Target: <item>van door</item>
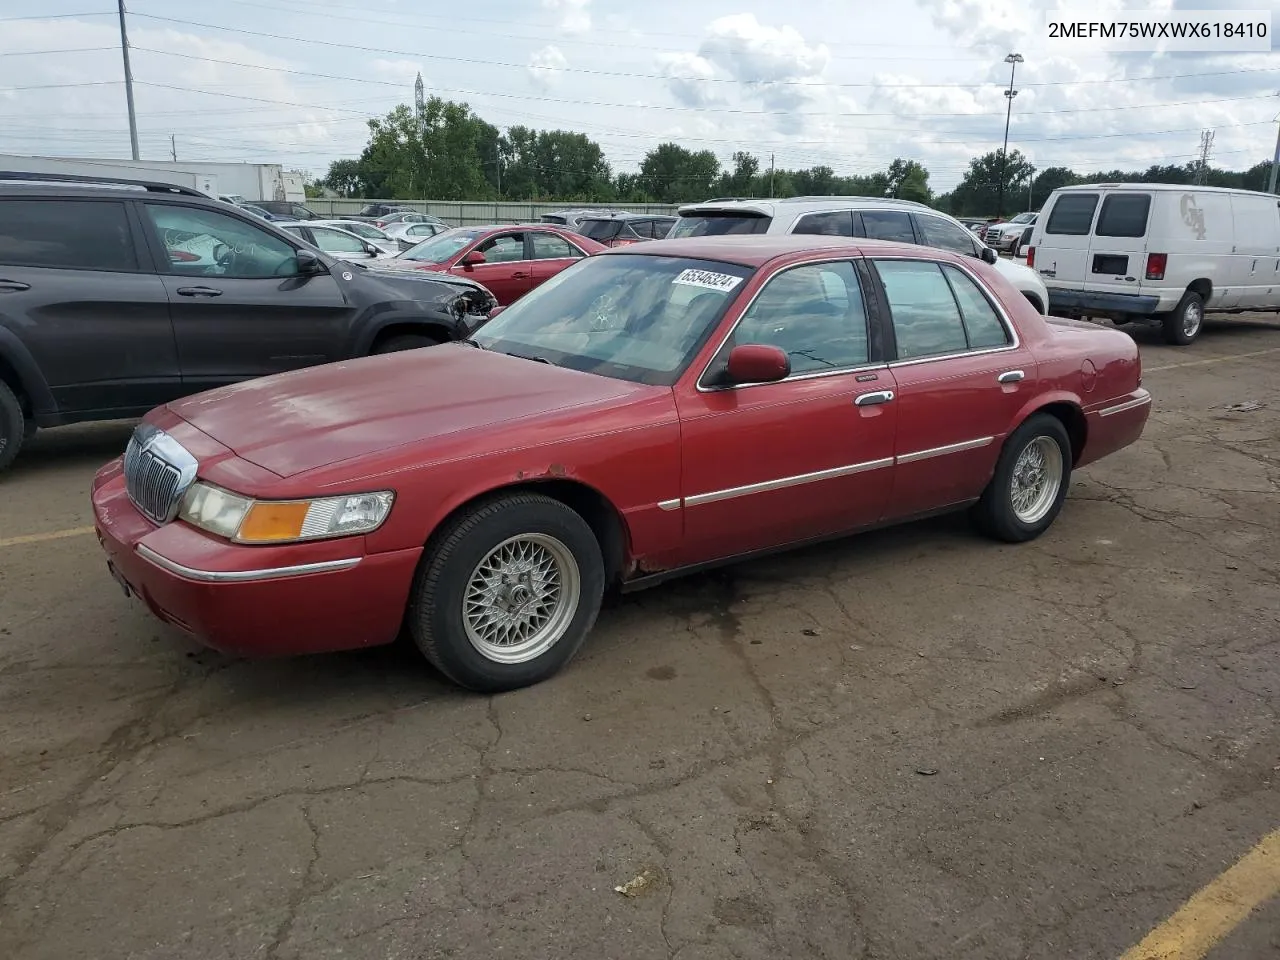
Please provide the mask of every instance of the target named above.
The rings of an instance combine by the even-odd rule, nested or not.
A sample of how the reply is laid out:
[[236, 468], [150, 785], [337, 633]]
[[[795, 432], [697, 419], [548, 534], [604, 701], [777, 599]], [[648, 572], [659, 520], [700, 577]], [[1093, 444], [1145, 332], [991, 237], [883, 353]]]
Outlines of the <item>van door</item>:
[[1168, 266], [1163, 288], [1181, 291], [1197, 280], [1207, 280], [1213, 289], [1205, 307], [1212, 309], [1232, 308], [1240, 304], [1239, 284], [1233, 282], [1232, 267], [1235, 243], [1230, 195], [1225, 192], [1201, 191], [1189, 186], [1185, 192], [1168, 191], [1164, 195], [1156, 229], [1152, 234], [1151, 251], [1168, 253]]
[[1086, 265], [1086, 289], [1100, 293], [1135, 295], [1142, 292], [1148, 243], [1146, 239], [1152, 206], [1152, 193], [1108, 191], [1102, 194], [1100, 207], [1090, 241]]
[[1098, 192], [1059, 192], [1043, 222], [1043, 230], [1037, 225], [1036, 233], [1040, 234], [1040, 242], [1036, 244], [1035, 267], [1050, 289], [1050, 299], [1054, 287], [1076, 290], [1083, 290], [1087, 279], [1087, 264], [1091, 229], [1099, 201]]
[[1235, 234], [1232, 260], [1231, 285], [1239, 291], [1238, 306], [1245, 308], [1274, 308], [1280, 305], [1280, 202], [1275, 197], [1243, 194], [1231, 194], [1230, 199]]

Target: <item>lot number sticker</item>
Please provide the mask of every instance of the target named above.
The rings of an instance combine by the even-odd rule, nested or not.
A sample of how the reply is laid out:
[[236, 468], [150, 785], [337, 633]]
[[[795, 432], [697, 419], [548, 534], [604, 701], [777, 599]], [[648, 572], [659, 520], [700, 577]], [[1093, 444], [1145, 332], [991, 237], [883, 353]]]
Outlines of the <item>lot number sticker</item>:
[[679, 274], [672, 283], [694, 286], [726, 292], [730, 291], [740, 283], [742, 278], [730, 275], [695, 269], [686, 269]]

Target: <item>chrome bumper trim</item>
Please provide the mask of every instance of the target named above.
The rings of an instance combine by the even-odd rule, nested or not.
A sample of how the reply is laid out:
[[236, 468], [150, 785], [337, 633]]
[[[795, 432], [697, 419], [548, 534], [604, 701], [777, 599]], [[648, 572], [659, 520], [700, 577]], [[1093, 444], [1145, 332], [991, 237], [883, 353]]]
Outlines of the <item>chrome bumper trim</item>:
[[1130, 400], [1097, 411], [1098, 415], [1104, 417], [1110, 416], [1143, 406], [1151, 402], [1151, 396], [1148, 391], [1143, 390], [1142, 395]]
[[240, 571], [211, 571], [195, 569], [168, 559], [147, 546], [140, 544], [136, 548], [137, 554], [162, 569], [187, 579], [204, 582], [248, 582], [290, 577], [351, 569], [360, 563], [362, 558], [352, 558], [280, 567]]

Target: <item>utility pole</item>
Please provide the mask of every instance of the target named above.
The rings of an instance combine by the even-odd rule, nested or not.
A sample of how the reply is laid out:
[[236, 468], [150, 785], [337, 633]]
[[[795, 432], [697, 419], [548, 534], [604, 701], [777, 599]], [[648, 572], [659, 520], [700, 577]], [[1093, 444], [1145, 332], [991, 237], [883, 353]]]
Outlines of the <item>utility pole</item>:
[[775, 198], [774, 185], [775, 161], [774, 154], [771, 152], [770, 163], [770, 189], [769, 194], [770, 198]]
[[176, 135], [171, 133], [171, 156], [173, 161], [177, 163], [176, 142]]
[[[1275, 195], [1277, 191], [1277, 168], [1280, 167], [1280, 128], [1278, 128], [1276, 146], [1271, 167], [1268, 192]], [[1279, 116], [1276, 120], [1280, 120]]]
[[1203, 185], [1208, 171], [1208, 166], [1215, 134], [1214, 130], [1204, 129], [1200, 136], [1200, 148], [1195, 180], [1196, 185]]
[[1018, 91], [1014, 88], [1014, 79], [1017, 63], [1024, 62], [1024, 57], [1017, 53], [1010, 53], [1004, 58], [1004, 62], [1010, 63], [1011, 69], [1009, 88], [1003, 93], [1007, 100], [1006, 122], [1003, 145], [1001, 153], [996, 216], [998, 221], [1002, 216], [1002, 210], [1007, 159], [1007, 148], [1013, 98], [1016, 97]]
[[126, 12], [124, 0], [118, 0], [118, 8], [128, 113], [132, 156], [133, 160], [138, 161], [140, 156], [133, 90], [133, 80], [130, 63], [126, 21]]

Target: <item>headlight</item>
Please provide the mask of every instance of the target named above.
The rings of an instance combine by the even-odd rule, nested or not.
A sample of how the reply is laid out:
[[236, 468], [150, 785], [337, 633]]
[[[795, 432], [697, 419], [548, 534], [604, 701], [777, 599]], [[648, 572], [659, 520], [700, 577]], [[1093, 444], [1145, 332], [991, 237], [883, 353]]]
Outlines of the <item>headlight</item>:
[[237, 542], [254, 544], [283, 543], [362, 534], [374, 531], [384, 522], [394, 501], [394, 492], [388, 491], [295, 501], [263, 501], [246, 498], [198, 481], [184, 498], [178, 517], [197, 527]]

